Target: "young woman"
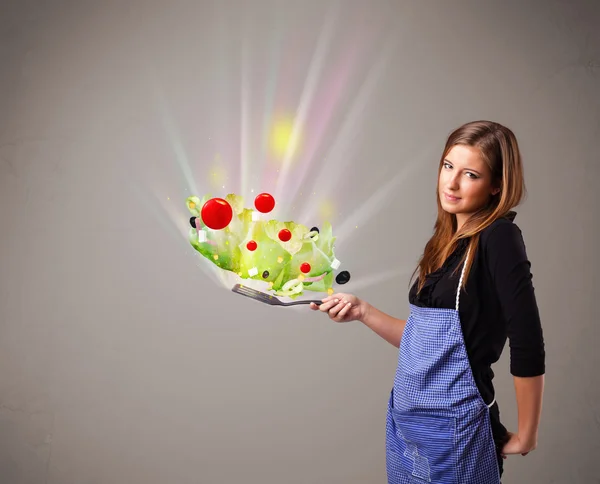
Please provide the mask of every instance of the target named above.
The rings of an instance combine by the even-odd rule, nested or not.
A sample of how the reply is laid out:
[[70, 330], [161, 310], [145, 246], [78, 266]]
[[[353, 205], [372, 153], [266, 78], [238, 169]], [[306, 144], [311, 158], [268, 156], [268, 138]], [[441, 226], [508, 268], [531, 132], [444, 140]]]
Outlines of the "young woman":
[[[386, 456], [388, 483], [498, 484], [502, 473], [502, 461], [509, 454], [527, 454], [536, 448], [542, 401], [545, 367], [544, 341], [526, 249], [512, 209], [520, 203], [525, 191], [522, 163], [517, 141], [511, 130], [497, 123], [479, 120], [460, 127], [449, 136], [440, 162], [437, 189], [438, 214], [433, 235], [426, 245], [417, 269], [418, 276], [409, 292], [410, 314], [406, 321], [387, 315], [354, 295], [337, 293], [323, 299], [320, 306], [312, 304], [311, 309], [328, 313], [329, 318], [337, 322], [358, 320], [399, 349], [398, 365], [388, 406], [386, 433]], [[501, 422], [492, 381], [494, 374], [491, 367], [500, 357], [507, 338], [510, 344], [510, 370], [514, 378], [518, 411], [518, 430], [514, 433], [508, 432]]]

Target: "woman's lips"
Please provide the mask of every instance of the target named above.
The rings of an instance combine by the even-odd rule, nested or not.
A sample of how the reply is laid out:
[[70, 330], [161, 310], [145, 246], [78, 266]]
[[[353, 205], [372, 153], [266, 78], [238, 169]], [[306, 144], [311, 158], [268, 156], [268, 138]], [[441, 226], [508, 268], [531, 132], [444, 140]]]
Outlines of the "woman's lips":
[[451, 202], [455, 202], [459, 200], [460, 200], [460, 198], [449, 194], [448, 193], [444, 193], [445, 198], [446, 200]]

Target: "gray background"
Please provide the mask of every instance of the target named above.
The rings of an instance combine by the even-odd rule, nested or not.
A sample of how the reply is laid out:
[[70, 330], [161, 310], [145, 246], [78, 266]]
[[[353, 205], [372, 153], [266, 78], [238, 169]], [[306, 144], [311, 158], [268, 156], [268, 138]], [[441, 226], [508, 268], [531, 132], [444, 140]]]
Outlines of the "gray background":
[[[321, 203], [330, 203], [338, 258], [354, 278], [343, 288], [398, 317], [407, 317], [407, 282], [435, 220], [435, 172], [444, 140], [452, 128], [472, 119], [494, 119], [513, 128], [523, 151], [529, 197], [517, 216], [530, 255], [547, 345], [547, 384], [538, 449], [527, 457], [513, 456], [506, 463], [505, 483], [599, 482], [600, 397], [598, 375], [598, 155], [600, 132], [600, 31], [598, 2], [536, 1], [292, 2], [28, 1], [2, 2], [0, 33], [0, 484], [385, 483], [384, 418], [398, 351], [358, 323], [337, 325], [308, 309], [271, 308], [231, 293], [227, 284], [187, 243], [188, 215], [183, 199], [191, 193], [244, 194], [248, 207], [258, 190], [280, 193], [275, 216], [311, 225], [322, 223]], [[301, 149], [285, 176], [274, 171], [263, 140], [274, 114], [285, 111], [303, 122]], [[516, 430], [516, 407], [507, 348], [495, 368], [497, 392], [505, 425]]]

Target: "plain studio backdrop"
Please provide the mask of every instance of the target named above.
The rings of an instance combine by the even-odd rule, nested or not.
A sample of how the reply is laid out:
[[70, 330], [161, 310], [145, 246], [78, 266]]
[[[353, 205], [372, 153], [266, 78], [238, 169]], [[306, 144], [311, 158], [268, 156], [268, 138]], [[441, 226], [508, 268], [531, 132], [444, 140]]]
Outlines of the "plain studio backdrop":
[[[546, 338], [547, 381], [538, 449], [528, 456], [509, 457], [503, 483], [600, 482], [600, 388], [598, 376], [598, 201], [600, 117], [600, 20], [598, 2], [588, 1], [261, 1], [53, 1], [15, 0], [1, 3], [0, 26], [0, 484], [360, 484], [385, 482], [385, 413], [398, 351], [359, 323], [339, 325], [306, 308], [274, 308], [235, 294], [189, 244], [186, 196], [240, 194], [251, 208], [255, 194], [266, 191], [277, 197], [274, 218], [319, 226], [330, 220], [336, 240], [336, 256], [352, 280], [335, 290], [353, 292], [390, 314], [406, 319], [409, 278], [434, 224], [436, 171], [445, 138], [453, 128], [474, 119], [490, 119], [509, 125], [520, 139], [529, 197], [517, 211], [530, 259]], [[507, 345], [495, 368], [497, 396], [506, 427], [516, 431], [517, 413]]]

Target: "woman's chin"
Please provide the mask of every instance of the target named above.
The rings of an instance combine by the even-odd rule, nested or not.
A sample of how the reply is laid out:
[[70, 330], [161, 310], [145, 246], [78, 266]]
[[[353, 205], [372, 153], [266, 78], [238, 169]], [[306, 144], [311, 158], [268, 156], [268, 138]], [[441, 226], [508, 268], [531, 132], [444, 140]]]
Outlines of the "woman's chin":
[[460, 213], [460, 209], [454, 205], [443, 202], [442, 201], [441, 206], [442, 208], [445, 212], [456, 215], [458, 213]]

